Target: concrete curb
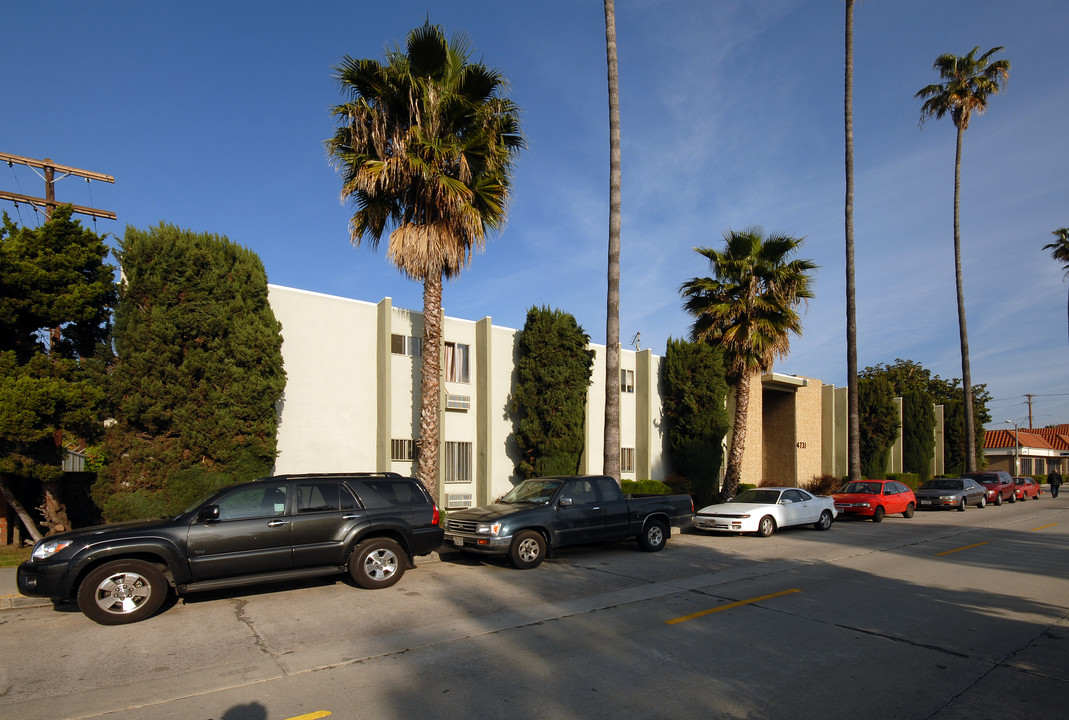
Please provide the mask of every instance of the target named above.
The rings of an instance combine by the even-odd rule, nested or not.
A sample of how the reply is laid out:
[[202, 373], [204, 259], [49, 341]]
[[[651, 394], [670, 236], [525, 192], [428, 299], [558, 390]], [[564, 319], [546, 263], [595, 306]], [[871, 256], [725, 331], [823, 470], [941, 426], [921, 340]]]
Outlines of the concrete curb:
[[24, 596], [19, 594], [0, 596], [0, 611], [16, 609], [45, 607], [49, 607], [53, 604], [50, 599]]

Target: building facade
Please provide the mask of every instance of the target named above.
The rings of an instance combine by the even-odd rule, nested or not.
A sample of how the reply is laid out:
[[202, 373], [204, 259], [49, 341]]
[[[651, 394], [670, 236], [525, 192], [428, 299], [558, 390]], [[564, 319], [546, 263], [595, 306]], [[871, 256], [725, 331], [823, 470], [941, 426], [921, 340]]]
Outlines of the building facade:
[[984, 455], [988, 463], [988, 469], [1008, 471], [1012, 476], [1031, 475], [1046, 475], [1056, 468], [1062, 475], [1069, 471], [1069, 425], [1061, 425], [1052, 428], [1003, 430], [989, 430], [985, 432]]

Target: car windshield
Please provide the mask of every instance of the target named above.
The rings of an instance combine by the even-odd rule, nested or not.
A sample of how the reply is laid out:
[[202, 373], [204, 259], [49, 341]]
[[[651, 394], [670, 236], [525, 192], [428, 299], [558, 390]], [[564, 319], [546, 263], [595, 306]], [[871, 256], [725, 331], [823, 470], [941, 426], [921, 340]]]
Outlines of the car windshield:
[[562, 480], [527, 480], [518, 485], [501, 498], [502, 503], [525, 503], [548, 504], [561, 484]]
[[882, 491], [881, 484], [877, 483], [859, 482], [850, 482], [838, 492], [846, 494], [880, 494]]
[[961, 490], [963, 486], [962, 480], [942, 479], [928, 481], [923, 484], [920, 489], [925, 490]]
[[733, 502], [741, 503], [764, 504], [774, 504], [778, 503], [780, 495], [780, 490], [756, 489], [752, 489], [744, 492], [734, 498]]

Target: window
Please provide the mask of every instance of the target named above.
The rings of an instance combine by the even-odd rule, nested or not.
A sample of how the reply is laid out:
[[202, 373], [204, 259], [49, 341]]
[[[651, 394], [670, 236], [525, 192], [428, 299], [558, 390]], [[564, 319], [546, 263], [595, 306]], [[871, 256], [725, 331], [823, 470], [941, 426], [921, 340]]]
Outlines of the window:
[[258, 483], [237, 490], [222, 498], [217, 503], [220, 511], [219, 516], [221, 520], [229, 520], [283, 515], [286, 510], [286, 485], [273, 483]]
[[472, 479], [472, 442], [446, 442], [443, 467], [444, 483], [469, 483]]
[[469, 383], [469, 345], [446, 341], [444, 345], [444, 376], [446, 381]]
[[593, 482], [589, 479], [581, 479], [573, 480], [564, 491], [564, 496], [570, 497], [573, 505], [592, 505], [598, 502], [596, 491]]
[[348, 489], [336, 482], [310, 482], [298, 484], [297, 489], [297, 513], [322, 512], [357, 509], [356, 500]]
[[621, 448], [620, 471], [623, 473], [631, 473], [635, 472], [634, 466], [635, 464], [634, 454], [635, 454], [634, 448]]
[[391, 334], [391, 353], [416, 357], [422, 356], [422, 338], [408, 336], [397, 334]]
[[396, 461], [410, 461], [415, 459], [415, 441], [411, 439], [391, 439], [391, 460]]
[[626, 393], [634, 393], [634, 386], [635, 378], [634, 371], [632, 370], [621, 369], [621, 392]]
[[385, 508], [397, 506], [420, 506], [427, 505], [430, 501], [419, 485], [409, 480], [386, 480], [364, 479], [350, 481], [366, 508]]

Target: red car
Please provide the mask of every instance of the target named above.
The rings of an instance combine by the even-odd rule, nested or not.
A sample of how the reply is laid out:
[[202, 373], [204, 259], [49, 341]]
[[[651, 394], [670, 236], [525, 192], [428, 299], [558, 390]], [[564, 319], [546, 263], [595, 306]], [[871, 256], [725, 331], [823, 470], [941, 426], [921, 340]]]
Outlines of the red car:
[[1017, 497], [1013, 478], [1005, 471], [981, 471], [962, 474], [962, 478], [971, 478], [985, 488], [987, 492], [987, 503], [1000, 506], [1005, 499], [1011, 503], [1015, 502]]
[[864, 480], [847, 483], [838, 493], [832, 494], [836, 509], [841, 516], [852, 516], [871, 517], [873, 522], [880, 522], [886, 514], [900, 513], [907, 518], [913, 517], [916, 506], [916, 499], [912, 490], [907, 486], [899, 482], [890, 480]]
[[1040, 485], [1031, 477], [1014, 477], [1015, 489], [1015, 499], [1026, 500], [1030, 498], [1037, 499], [1042, 495], [1042, 490]]

